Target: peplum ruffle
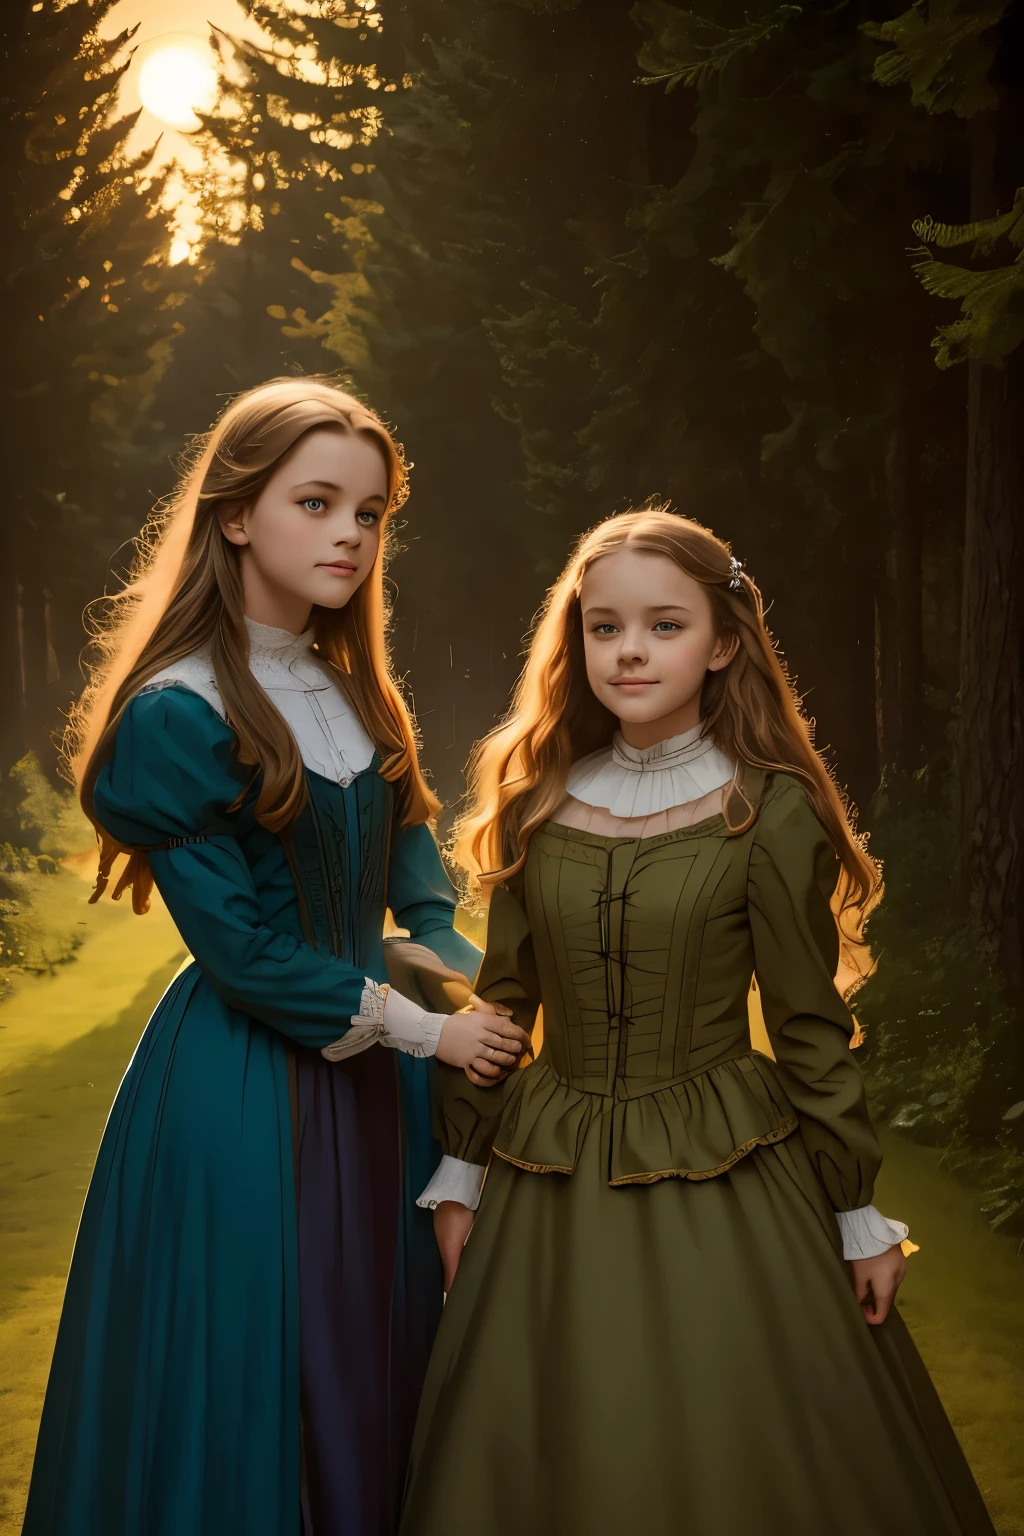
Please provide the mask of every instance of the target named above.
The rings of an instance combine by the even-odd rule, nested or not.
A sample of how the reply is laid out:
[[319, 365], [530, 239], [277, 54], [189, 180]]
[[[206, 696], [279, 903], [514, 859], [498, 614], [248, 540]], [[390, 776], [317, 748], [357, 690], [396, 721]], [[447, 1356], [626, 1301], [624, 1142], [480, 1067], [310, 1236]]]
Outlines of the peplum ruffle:
[[797, 1129], [797, 1114], [778, 1081], [771, 1059], [753, 1051], [718, 1063], [701, 1072], [661, 1084], [632, 1096], [616, 1097], [579, 1090], [557, 1078], [543, 1059], [524, 1071], [506, 1109], [493, 1149], [496, 1155], [528, 1172], [573, 1174], [585, 1140], [597, 1121], [605, 1138], [610, 1185], [649, 1184], [670, 1176], [700, 1181], [722, 1174], [757, 1146], [776, 1143]]

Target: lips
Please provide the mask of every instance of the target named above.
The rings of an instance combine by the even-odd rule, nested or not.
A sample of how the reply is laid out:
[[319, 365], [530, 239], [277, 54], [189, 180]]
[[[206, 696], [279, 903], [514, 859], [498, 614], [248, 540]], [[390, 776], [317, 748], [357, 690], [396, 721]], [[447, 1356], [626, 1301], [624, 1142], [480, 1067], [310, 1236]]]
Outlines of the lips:
[[657, 680], [651, 679], [625, 678], [612, 681], [611, 686], [630, 688], [642, 688], [656, 685]]
[[320, 568], [334, 571], [340, 574], [354, 574], [357, 568], [354, 564], [344, 561], [335, 561], [337, 562], [321, 563]]

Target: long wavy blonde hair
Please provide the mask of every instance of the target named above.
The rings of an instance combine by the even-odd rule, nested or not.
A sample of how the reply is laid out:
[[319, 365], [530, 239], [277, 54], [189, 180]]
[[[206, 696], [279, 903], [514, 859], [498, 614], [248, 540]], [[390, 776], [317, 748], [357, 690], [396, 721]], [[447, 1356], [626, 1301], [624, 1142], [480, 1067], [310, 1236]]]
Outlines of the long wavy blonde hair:
[[177, 492], [140, 535], [127, 585], [92, 610], [87, 686], [72, 713], [65, 739], [64, 762], [99, 837], [100, 859], [95, 899], [104, 890], [114, 860], [122, 851], [131, 854], [113, 894], [131, 888], [135, 911], [146, 911], [153, 881], [144, 849], [126, 850], [95, 819], [92, 794], [98, 773], [111, 754], [118, 725], [129, 701], [152, 676], [210, 641], [216, 683], [237, 742], [238, 760], [260, 778], [255, 816], [270, 832], [285, 832], [304, 807], [306, 792], [301, 757], [288, 725], [251, 673], [238, 550], [222, 535], [217, 511], [224, 501], [255, 501], [284, 458], [307, 432], [324, 427], [365, 438], [378, 446], [387, 468], [388, 492], [375, 565], [343, 609], [314, 608], [312, 618], [317, 652], [339, 672], [346, 694], [382, 757], [381, 775], [395, 785], [402, 823], [426, 821], [440, 809], [420, 770], [414, 724], [392, 673], [387, 636], [389, 612], [382, 578], [390, 546], [389, 520], [408, 492], [403, 454], [382, 422], [370, 409], [323, 377], [277, 378], [231, 401], [210, 432], [194, 441]]
[[[706, 588], [718, 637], [737, 639], [736, 653], [723, 669], [708, 673], [701, 702], [703, 730], [736, 763], [790, 774], [800, 781], [842, 864], [836, 907], [866, 914], [880, 890], [880, 872], [855, 830], [852, 811], [812, 743], [811, 728], [767, 629], [760, 590], [745, 572], [734, 591], [730, 548], [710, 531], [661, 505], [612, 516], [582, 537], [561, 576], [550, 589], [535, 625], [527, 657], [507, 718], [476, 746], [469, 763], [467, 807], [453, 830], [452, 856], [468, 875], [471, 887], [483, 897], [522, 867], [532, 832], [552, 815], [564, 797], [567, 772], [574, 761], [608, 743], [618, 721], [596, 698], [587, 681], [580, 599], [583, 576], [595, 561], [624, 547], [666, 556]], [[739, 833], [752, 823], [757, 811], [735, 788], [726, 798], [725, 813], [730, 832]]]

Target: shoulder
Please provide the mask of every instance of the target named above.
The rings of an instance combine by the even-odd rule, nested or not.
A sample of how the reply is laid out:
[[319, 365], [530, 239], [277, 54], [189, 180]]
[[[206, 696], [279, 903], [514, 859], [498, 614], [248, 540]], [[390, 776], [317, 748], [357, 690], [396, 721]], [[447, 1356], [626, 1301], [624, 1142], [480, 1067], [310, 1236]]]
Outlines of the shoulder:
[[792, 873], [803, 872], [817, 882], [835, 886], [837, 853], [829, 835], [819, 819], [805, 785], [794, 776], [776, 772], [768, 781], [754, 828], [751, 852], [751, 873], [766, 865]]
[[207, 700], [187, 687], [169, 686], [138, 693], [128, 704], [118, 726], [112, 755], [98, 775], [94, 791], [95, 814], [102, 825], [123, 843], [159, 842], [154, 833], [171, 834], [200, 831], [217, 822], [244, 791], [249, 781], [249, 772], [237, 761], [234, 733]]
[[797, 777], [780, 772], [771, 774], [767, 779], [755, 825], [756, 833], [769, 833], [783, 826], [806, 825], [809, 829], [812, 824], [824, 832], [819, 823], [806, 787]]
[[180, 693], [186, 690], [205, 701], [223, 720], [227, 717], [216, 681], [209, 647], [205, 646], [169, 665], [144, 684], [132, 702], [169, 690]]
[[130, 740], [132, 751], [145, 753], [149, 742], [162, 751], [169, 745], [169, 738], [186, 741], [191, 749], [216, 749], [222, 744], [234, 744], [234, 733], [224, 717], [219, 699], [216, 705], [202, 693], [186, 685], [170, 682], [155, 688], [145, 687], [130, 700], [122, 716], [116, 736], [115, 751]]

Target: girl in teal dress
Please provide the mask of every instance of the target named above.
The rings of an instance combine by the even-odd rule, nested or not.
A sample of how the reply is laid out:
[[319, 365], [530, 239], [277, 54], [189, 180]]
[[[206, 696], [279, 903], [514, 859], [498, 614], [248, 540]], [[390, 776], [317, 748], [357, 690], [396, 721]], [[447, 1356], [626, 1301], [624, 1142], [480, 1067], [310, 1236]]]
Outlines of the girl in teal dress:
[[449, 1017], [388, 986], [383, 931], [388, 907], [429, 969], [475, 973], [477, 953], [453, 928], [455, 900], [427, 822], [438, 807], [419, 770], [412, 723], [388, 667], [382, 578], [388, 518], [405, 493], [401, 456], [380, 421], [357, 401], [320, 380], [277, 380], [234, 401], [200, 449], [174, 503], [98, 636], [98, 661], [73, 726], [72, 764], [101, 845], [99, 895], [119, 853], [128, 857], [113, 894], [131, 890], [135, 912], [145, 912], [154, 880], [194, 959], [164, 994], [134, 1054], [103, 1135], [76, 1242], [41, 1424], [24, 1534], [40, 1536], [392, 1536], [419, 1386], [443, 1297], [428, 1216], [414, 1205], [433, 1154], [428, 1102], [434, 1056], [486, 1078], [518, 1055], [514, 1026], [475, 1007]]
[[[713, 534], [661, 508], [617, 516], [591, 531], [548, 596], [510, 716], [477, 750], [457, 856], [490, 897], [485, 957], [475, 987], [531, 1030], [541, 1012], [543, 1044], [534, 1062], [487, 1088], [441, 1066], [438, 1129], [445, 1158], [422, 1198], [433, 1206], [450, 1291], [424, 1386], [401, 1536], [951, 1536], [995, 1536], [980, 1494], [893, 1299], [905, 1271], [906, 1229], [872, 1204], [880, 1156], [852, 1043], [853, 1020], [835, 984], [841, 944], [834, 912], [854, 930], [877, 896], [878, 876], [819, 757], [768, 636], [758, 589]], [[754, 972], [771, 1050], [752, 1048], [747, 999]]]

